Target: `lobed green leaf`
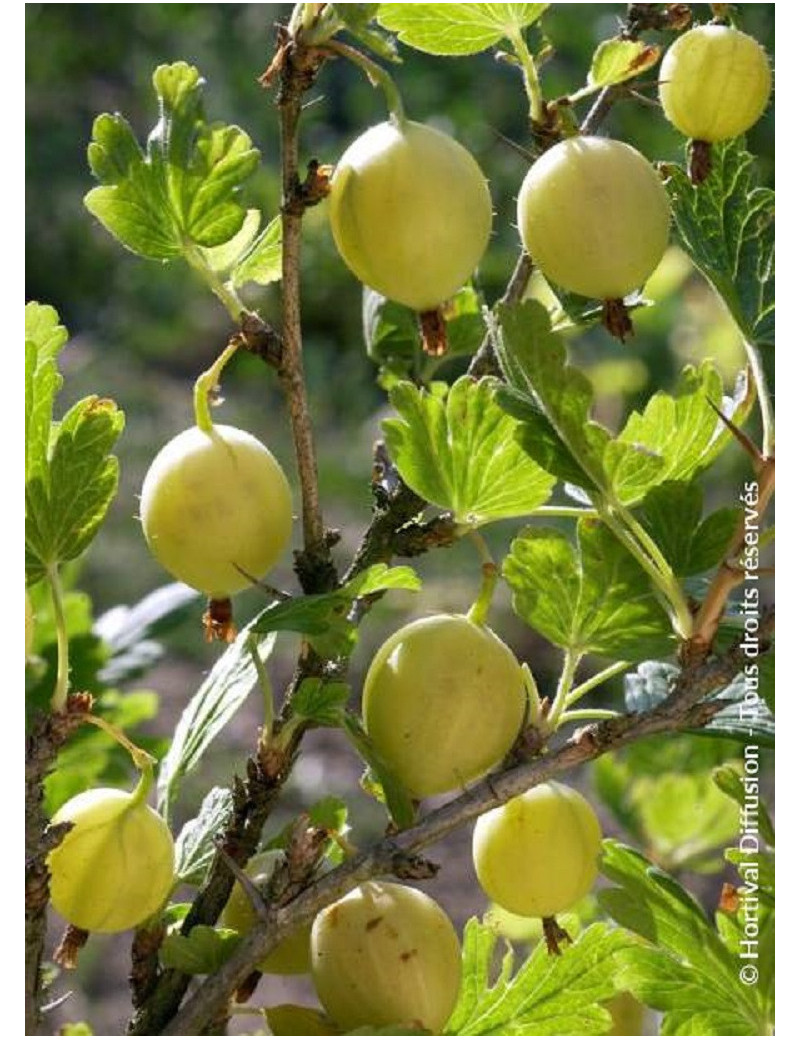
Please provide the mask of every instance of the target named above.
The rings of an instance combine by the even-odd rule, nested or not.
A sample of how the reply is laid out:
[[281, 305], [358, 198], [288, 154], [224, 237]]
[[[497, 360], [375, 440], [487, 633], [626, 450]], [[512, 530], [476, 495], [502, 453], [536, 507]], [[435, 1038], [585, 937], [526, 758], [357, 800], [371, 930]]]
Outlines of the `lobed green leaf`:
[[561, 957], [552, 957], [542, 941], [514, 974], [512, 953], [506, 954], [495, 978], [497, 935], [473, 918], [465, 928], [462, 951], [462, 987], [458, 1002], [444, 1030], [445, 1035], [565, 1036], [574, 1035], [602, 1035], [608, 1032], [612, 1018], [602, 1004], [618, 991], [615, 978], [622, 954], [640, 949], [641, 944], [623, 931], [598, 923], [592, 925], [579, 935], [573, 944], [563, 947]]
[[545, 4], [489, 3], [446, 4], [408, 3], [392, 4], [382, 3], [378, 13], [378, 21], [385, 28], [398, 33], [400, 41], [423, 52], [437, 55], [458, 56], [474, 54], [493, 46], [506, 37], [518, 35], [521, 30], [537, 21], [550, 5]]
[[594, 53], [587, 79], [590, 86], [605, 87], [624, 82], [653, 67], [658, 61], [661, 55], [661, 50], [658, 46], [646, 43], [640, 40], [627, 40], [613, 38], [600, 43]]
[[383, 429], [392, 458], [404, 482], [427, 501], [452, 512], [457, 523], [479, 526], [492, 521], [531, 514], [548, 499], [555, 481], [523, 451], [516, 437], [518, 425], [493, 399], [497, 381], [489, 378], [477, 382], [463, 375], [450, 387], [445, 396], [437, 386], [430, 391], [420, 390], [409, 383], [399, 383], [390, 392], [391, 401], [400, 418], [385, 420]]
[[202, 103], [203, 81], [196, 68], [183, 62], [159, 66], [152, 79], [159, 106], [159, 119], [148, 138], [146, 152], [141, 149], [128, 122], [120, 115], [101, 114], [95, 121], [88, 153], [89, 165], [100, 186], [90, 190], [84, 201], [88, 209], [124, 246], [146, 258], [165, 261], [189, 254], [196, 248], [209, 249], [227, 244], [241, 231], [247, 214], [238, 197], [242, 185], [258, 166], [259, 154], [244, 131], [237, 127], [206, 123]]

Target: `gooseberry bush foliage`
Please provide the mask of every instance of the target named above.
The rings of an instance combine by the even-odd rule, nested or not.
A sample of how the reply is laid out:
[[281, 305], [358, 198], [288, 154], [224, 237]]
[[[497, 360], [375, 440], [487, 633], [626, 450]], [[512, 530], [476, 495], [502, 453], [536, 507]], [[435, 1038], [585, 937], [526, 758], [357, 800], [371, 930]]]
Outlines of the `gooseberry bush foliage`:
[[[255, 1004], [265, 1034], [605, 1035], [656, 1029], [663, 1035], [770, 1035], [774, 1029], [774, 831], [767, 805], [774, 729], [773, 620], [768, 583], [775, 448], [771, 376], [774, 345], [773, 192], [761, 185], [744, 136], [770, 103], [770, 61], [726, 5], [628, 5], [570, 95], [548, 98], [540, 74], [560, 4], [301, 4], [278, 28], [271, 62], [260, 77], [281, 127], [281, 212], [247, 208], [248, 183], [262, 160], [246, 129], [206, 119], [202, 70], [178, 60], [153, 72], [155, 126], [142, 144], [124, 114], [98, 114], [89, 141], [86, 212], [139, 260], [188, 265], [230, 316], [230, 337], [193, 387], [195, 423], [160, 450], [144, 481], [140, 504], [142, 536], [174, 582], [92, 626], [74, 577], [114, 498], [125, 453], [121, 407], [100, 395], [57, 410], [68, 333], [46, 300], [26, 305], [26, 1032], [40, 1031], [93, 930], [131, 933], [131, 1035], [237, 1033]], [[305, 212], [325, 206], [342, 261], [363, 284], [366, 355], [391, 409], [373, 458], [362, 460], [374, 501], [355, 555], [347, 561], [325, 519], [303, 364], [301, 256]], [[390, 71], [420, 53], [462, 62], [489, 49], [517, 69], [529, 167], [517, 193], [520, 256], [498, 301], [481, 291], [481, 264], [492, 247], [492, 177], [454, 137], [409, 118]], [[599, 420], [595, 388], [571, 348], [598, 326], [636, 352], [636, 322], [654, 303], [645, 287], [671, 241], [715, 291], [741, 339], [741, 376], [729, 386], [712, 356], [685, 369], [613, 428]], [[310, 729], [334, 730], [364, 765], [363, 788], [384, 807], [386, 836], [370, 847], [354, 848], [347, 799], [325, 794], [284, 828], [272, 822]], [[384, 638], [359, 689], [347, 666], [377, 601], [421, 586], [422, 557], [464, 541], [474, 543], [473, 598], [460, 610], [417, 617]], [[195, 611], [197, 637], [218, 641], [218, 659], [163, 739], [133, 735], [155, 710], [149, 696], [119, 691], [153, 661], [171, 624]], [[341, 156], [304, 157], [302, 108], [334, 59], [353, 63], [375, 87], [376, 119]], [[296, 458], [279, 460], [249, 432], [214, 421], [226, 364], [240, 351], [257, 356], [285, 394]], [[249, 756], [178, 825], [175, 808], [183, 785], [255, 688], [264, 710]], [[473, 864], [487, 901], [459, 934], [435, 898], [448, 873], [424, 851], [457, 827], [474, 827]], [[687, 169], [603, 133], [610, 110], [638, 104], [686, 134]], [[499, 629], [498, 586], [505, 585], [517, 618], [560, 656], [560, 674], [552, 686]], [[259, 975], [311, 973], [320, 1006], [276, 1005]], [[287, 689], [272, 689], [269, 655], [292, 633], [301, 649]], [[295, 589], [274, 588], [269, 570], [294, 544]], [[270, 324], [253, 300], [280, 282], [281, 320]], [[235, 593], [257, 585], [267, 604], [252, 617], [239, 616]], [[68, 925], [57, 952], [44, 948], [49, 905]]]

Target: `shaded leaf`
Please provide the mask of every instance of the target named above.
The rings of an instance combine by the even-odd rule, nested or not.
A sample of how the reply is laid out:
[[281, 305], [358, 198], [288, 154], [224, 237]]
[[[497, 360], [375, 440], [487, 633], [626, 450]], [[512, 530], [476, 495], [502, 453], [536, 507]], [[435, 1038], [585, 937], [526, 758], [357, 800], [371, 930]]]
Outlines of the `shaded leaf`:
[[411, 797], [393, 773], [373, 744], [359, 719], [353, 714], [349, 712], [344, 714], [343, 721], [344, 731], [351, 743], [370, 770], [374, 783], [365, 785], [371, 794], [384, 802], [394, 823], [401, 829], [411, 826], [415, 818], [415, 809]]
[[231, 791], [226, 788], [213, 787], [204, 798], [197, 816], [184, 825], [176, 841], [176, 876], [181, 882], [199, 887], [204, 883], [206, 875], [216, 851], [214, 840], [223, 830], [231, 814], [233, 803]]
[[376, 564], [362, 572], [340, 589], [330, 593], [311, 595], [274, 603], [259, 614], [251, 625], [251, 630], [256, 633], [287, 631], [302, 633], [322, 655], [339, 656], [349, 652], [356, 640], [356, 626], [350, 619], [352, 606], [359, 597], [374, 595], [393, 589], [418, 590], [421, 582], [412, 568], [405, 566], [390, 567], [385, 564]]
[[[725, 765], [714, 770], [712, 774], [713, 781], [719, 789], [739, 806], [752, 818], [752, 814], [757, 817], [759, 833], [770, 846], [775, 847], [775, 833], [767, 808], [758, 796], [758, 780], [743, 777], [741, 770], [731, 765]], [[755, 795], [756, 814], [752, 813], [751, 805]]]
[[[157, 802], [160, 813], [168, 819], [183, 777], [196, 768], [209, 745], [239, 708], [257, 681], [256, 667], [248, 647], [249, 636], [254, 629], [252, 623], [240, 632], [236, 640], [223, 653], [184, 710], [177, 724], [169, 750], [160, 766], [157, 785]], [[263, 661], [269, 656], [275, 644], [275, 635], [271, 634], [259, 642], [259, 653]]]
[[686, 173], [677, 166], [669, 165], [666, 185], [672, 199], [674, 219], [682, 244], [693, 261], [720, 295], [746, 340], [759, 346], [775, 346], [774, 314], [774, 191], [756, 185], [753, 156], [746, 151], [743, 140], [735, 139], [712, 146], [712, 166], [710, 176], [699, 186], [692, 185]]
[[503, 562], [502, 574], [513, 591], [513, 607], [518, 616], [556, 645], [580, 653], [594, 653], [623, 659], [638, 660], [656, 650], [661, 653], [667, 652], [673, 643], [669, 621], [653, 591], [648, 577], [621, 543], [598, 521], [582, 519], [577, 525], [578, 541], [577, 549], [561, 531], [545, 528], [525, 528], [513, 542], [510, 553]]
[[343, 713], [351, 692], [348, 684], [340, 681], [331, 681], [320, 678], [308, 678], [302, 682], [292, 697], [291, 705], [293, 714], [306, 719], [316, 725], [335, 727], [341, 725]]
[[649, 490], [641, 505], [643, 525], [660, 549], [676, 576], [683, 577], [702, 573], [715, 567], [722, 562], [739, 521], [740, 513], [738, 509], [725, 507], [702, 519], [703, 495], [700, 485], [695, 482], [668, 481]]
[[230, 929], [212, 927], [204, 925], [195, 925], [187, 936], [177, 932], [167, 935], [160, 949], [161, 962], [166, 967], [191, 975], [209, 975], [219, 970], [225, 963], [240, 943], [241, 939], [238, 933]]
[[521, 30], [537, 21], [550, 4], [511, 4], [507, 3], [469, 4], [385, 3], [380, 5], [378, 21], [385, 28], [398, 33], [399, 39], [407, 45], [431, 54], [456, 56], [474, 54], [493, 46], [506, 36], [518, 34]]
[[522, 450], [516, 438], [518, 424], [493, 400], [497, 382], [489, 378], [477, 382], [464, 375], [452, 385], [445, 396], [436, 388], [431, 392], [419, 390], [409, 383], [397, 384], [390, 393], [390, 398], [400, 417], [383, 423], [386, 440], [395, 465], [406, 484], [427, 501], [453, 513], [456, 522], [476, 526], [499, 519], [528, 515], [549, 499], [555, 481]]

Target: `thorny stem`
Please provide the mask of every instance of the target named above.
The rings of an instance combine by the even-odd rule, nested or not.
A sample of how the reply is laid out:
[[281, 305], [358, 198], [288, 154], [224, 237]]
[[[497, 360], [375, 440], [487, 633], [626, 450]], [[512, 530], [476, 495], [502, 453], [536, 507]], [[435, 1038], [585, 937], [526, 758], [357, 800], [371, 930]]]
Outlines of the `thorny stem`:
[[763, 360], [757, 346], [745, 340], [744, 346], [752, 376], [756, 387], [762, 422], [762, 453], [765, 458], [775, 455], [775, 424], [772, 397], [763, 364]]
[[194, 408], [196, 425], [205, 433], [210, 433], [213, 429], [213, 422], [210, 407], [210, 396], [219, 383], [223, 369], [238, 348], [240, 341], [238, 337], [233, 337], [212, 365], [197, 378], [194, 388]]
[[[303, 207], [298, 205], [300, 184], [299, 175], [298, 127], [304, 89], [301, 71], [295, 71], [294, 56], [290, 51], [284, 63], [279, 101], [282, 168], [282, 264], [283, 350], [280, 374], [287, 398], [301, 489], [304, 548], [306, 553], [327, 563], [331, 557], [325, 543], [325, 531], [319, 495], [315, 444], [303, 369], [300, 294], [300, 262]], [[320, 589], [308, 589], [304, 591], [324, 591]]]
[[56, 682], [51, 701], [51, 708], [53, 712], [62, 712], [66, 706], [69, 684], [69, 642], [66, 625], [63, 600], [63, 589], [57, 563], [48, 569], [47, 576], [51, 592], [55, 622], [57, 641], [57, 667]]
[[325, 44], [325, 50], [346, 58], [358, 66], [364, 71], [372, 85], [380, 88], [384, 94], [388, 110], [393, 121], [401, 128], [406, 124], [406, 118], [402, 98], [395, 82], [386, 70], [357, 49], [339, 41], [331, 40]]

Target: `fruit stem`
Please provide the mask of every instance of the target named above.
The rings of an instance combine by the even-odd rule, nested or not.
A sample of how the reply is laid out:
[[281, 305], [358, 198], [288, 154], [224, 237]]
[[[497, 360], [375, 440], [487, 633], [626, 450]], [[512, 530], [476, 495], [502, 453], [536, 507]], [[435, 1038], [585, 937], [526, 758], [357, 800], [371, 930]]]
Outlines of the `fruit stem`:
[[537, 69], [532, 55], [519, 28], [515, 27], [507, 32], [507, 38], [512, 45], [521, 66], [526, 93], [528, 98], [530, 119], [534, 126], [543, 123], [543, 113], [542, 94]]
[[47, 576], [51, 592], [55, 622], [57, 641], [57, 671], [55, 688], [51, 700], [51, 708], [53, 712], [62, 712], [66, 706], [69, 682], [69, 642], [66, 625], [63, 600], [63, 590], [57, 564], [53, 564], [48, 570]]
[[757, 346], [745, 340], [744, 347], [757, 392], [762, 423], [762, 453], [765, 458], [773, 456], [775, 452], [775, 428], [774, 415], [769, 385], [764, 368], [761, 354]]
[[556, 695], [546, 719], [547, 729], [550, 733], [555, 732], [561, 723], [563, 714], [567, 705], [570, 692], [576, 671], [584, 654], [573, 648], [565, 649], [561, 675], [559, 679]]
[[380, 87], [383, 91], [391, 119], [401, 130], [407, 121], [401, 96], [396, 84], [387, 71], [382, 67], [355, 48], [336, 40], [326, 42], [325, 49], [349, 60], [358, 66], [364, 71], [373, 87]]
[[90, 713], [82, 715], [82, 720], [99, 728], [105, 732], [129, 753], [135, 765], [143, 774], [149, 771], [152, 780], [152, 770], [156, 760], [147, 752], [132, 742], [123, 731], [105, 719]]
[[238, 348], [239, 342], [238, 337], [233, 337], [212, 365], [197, 378], [194, 388], [194, 406], [195, 418], [198, 428], [207, 433], [211, 432], [213, 428], [213, 422], [210, 409], [210, 394], [219, 383], [223, 369]]
[[469, 535], [477, 549], [481, 560], [482, 580], [481, 587], [477, 597], [467, 615], [468, 619], [476, 625], [484, 625], [486, 620], [498, 579], [498, 568], [492, 557], [488, 546], [482, 535], [474, 529], [470, 529]]
[[566, 706], [570, 706], [578, 701], [589, 692], [609, 679], [630, 667], [630, 662], [626, 661], [618, 661], [593, 676], [573, 689], [566, 699]]

